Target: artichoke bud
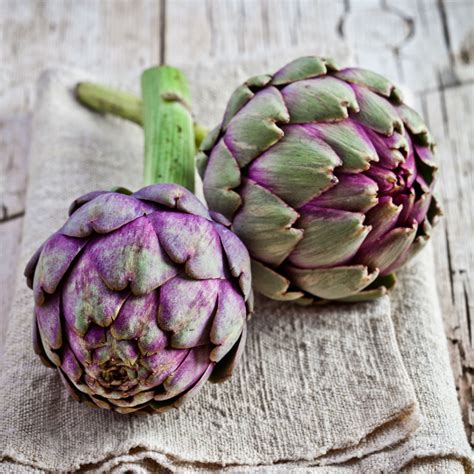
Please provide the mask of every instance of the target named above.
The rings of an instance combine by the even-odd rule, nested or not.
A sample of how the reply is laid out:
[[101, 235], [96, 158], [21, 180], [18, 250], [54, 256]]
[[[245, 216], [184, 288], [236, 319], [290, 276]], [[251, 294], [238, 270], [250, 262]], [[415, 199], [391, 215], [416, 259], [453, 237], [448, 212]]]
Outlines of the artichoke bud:
[[90, 405], [125, 413], [146, 413], [161, 412], [180, 405], [195, 394], [207, 380], [222, 381], [231, 374], [242, 353], [246, 335], [246, 321], [252, 310], [250, 260], [247, 250], [240, 240], [222, 224], [213, 219], [206, 208], [191, 192], [177, 184], [158, 184], [145, 187], [132, 194], [120, 187], [114, 191], [89, 193], [75, 200], [70, 209], [70, 216], [63, 226], [44, 243], [28, 263], [25, 274], [34, 294], [35, 305], [34, 338], [35, 350], [46, 365], [56, 368], [73, 397]]
[[326, 300], [352, 301], [369, 300], [385, 294], [395, 283], [394, 272], [404, 265], [429, 239], [429, 232], [440, 214], [440, 209], [432, 193], [436, 178], [437, 166], [433, 158], [434, 142], [420, 116], [404, 103], [401, 91], [379, 74], [359, 68], [339, 69], [331, 59], [304, 56], [295, 60], [263, 80], [250, 80], [238, 88], [229, 101], [222, 123], [203, 142], [199, 156], [199, 169], [203, 179], [204, 193], [210, 209], [223, 214], [249, 250], [252, 261], [254, 289], [270, 298], [303, 302]]

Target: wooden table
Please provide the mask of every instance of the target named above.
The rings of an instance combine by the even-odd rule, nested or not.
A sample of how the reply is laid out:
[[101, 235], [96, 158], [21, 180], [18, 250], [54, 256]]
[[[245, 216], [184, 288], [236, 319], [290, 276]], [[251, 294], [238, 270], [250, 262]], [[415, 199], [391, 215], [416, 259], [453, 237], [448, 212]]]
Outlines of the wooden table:
[[421, 111], [438, 143], [438, 155], [442, 168], [439, 190], [446, 213], [433, 238], [436, 254], [438, 290], [442, 306], [451, 359], [466, 429], [471, 440], [474, 417], [472, 409], [474, 306], [474, 214], [473, 210], [474, 168], [473, 151], [474, 145], [474, 0], [208, 0], [82, 0], [0, 0], [0, 346], [1, 354], [15, 280], [17, 257], [21, 240], [26, 186], [30, 117], [35, 95], [35, 80], [43, 68], [58, 64], [86, 70], [138, 91], [139, 75], [144, 68], [164, 60], [176, 65], [220, 60], [232, 66], [232, 58], [260, 57], [267, 52], [301, 51], [307, 54], [329, 54], [337, 47], [347, 48], [358, 65], [379, 71], [397, 83], [405, 84], [416, 93], [416, 107]]

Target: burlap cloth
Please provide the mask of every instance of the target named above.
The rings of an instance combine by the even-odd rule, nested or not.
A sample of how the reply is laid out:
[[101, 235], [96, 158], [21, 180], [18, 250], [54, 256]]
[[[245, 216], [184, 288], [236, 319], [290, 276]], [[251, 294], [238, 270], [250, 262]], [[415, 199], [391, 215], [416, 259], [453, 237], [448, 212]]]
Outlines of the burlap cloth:
[[[470, 472], [470, 450], [462, 426], [435, 287], [435, 278], [431, 250], [424, 251], [400, 276], [400, 283], [390, 299], [385, 297], [374, 303], [305, 308], [257, 299], [256, 312], [250, 326], [245, 356], [233, 378], [222, 385], [207, 384], [195, 399], [177, 411], [149, 417], [115, 415], [103, 410], [92, 410], [68, 398], [55, 371], [42, 367], [31, 349], [32, 295], [23, 282], [22, 267], [37, 246], [64, 221], [69, 201], [86, 191], [123, 185], [133, 189], [140, 186], [143, 139], [140, 127], [114, 118], [103, 118], [77, 105], [72, 95], [73, 85], [85, 75], [57, 70], [44, 74], [39, 82], [38, 100], [34, 115], [24, 233], [17, 285], [0, 379], [0, 438], [1, 472], [27, 472], [87, 470], [102, 472], [191, 472], [227, 469], [232, 472], [392, 472], [403, 469], [419, 472]], [[213, 114], [211, 98], [220, 93], [217, 81], [194, 96], [201, 111]], [[200, 70], [187, 72], [198, 81]]]

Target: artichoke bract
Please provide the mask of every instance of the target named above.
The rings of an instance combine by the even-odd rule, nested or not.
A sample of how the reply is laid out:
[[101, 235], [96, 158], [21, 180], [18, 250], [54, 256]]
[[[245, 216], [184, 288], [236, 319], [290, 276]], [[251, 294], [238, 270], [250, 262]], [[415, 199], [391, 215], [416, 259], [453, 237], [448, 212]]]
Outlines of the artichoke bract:
[[251, 78], [234, 92], [227, 106], [222, 123], [204, 139], [198, 158], [198, 164], [203, 181], [205, 197], [210, 208], [222, 214], [228, 219], [232, 229], [246, 245], [251, 255], [254, 288], [268, 297], [279, 300], [298, 300], [303, 303], [322, 300], [356, 301], [373, 299], [387, 292], [395, 283], [394, 273], [426, 243], [440, 210], [432, 194], [437, 168], [433, 158], [434, 142], [420, 116], [403, 102], [401, 91], [383, 77], [371, 71], [355, 68], [339, 69], [332, 60], [315, 57], [303, 57], [290, 63], [272, 75], [262, 75]]
[[221, 381], [226, 379], [241, 356], [245, 341], [247, 316], [250, 312], [251, 279], [249, 254], [241, 241], [227, 228], [213, 220], [204, 206], [193, 194], [179, 185], [159, 184], [148, 186], [131, 195], [114, 192], [92, 192], [74, 201], [69, 218], [62, 227], [47, 240], [28, 263], [25, 274], [34, 292], [35, 306], [35, 350], [47, 366], [57, 368], [65, 384], [76, 399], [119, 412], [159, 412], [178, 406], [197, 392], [207, 379]]

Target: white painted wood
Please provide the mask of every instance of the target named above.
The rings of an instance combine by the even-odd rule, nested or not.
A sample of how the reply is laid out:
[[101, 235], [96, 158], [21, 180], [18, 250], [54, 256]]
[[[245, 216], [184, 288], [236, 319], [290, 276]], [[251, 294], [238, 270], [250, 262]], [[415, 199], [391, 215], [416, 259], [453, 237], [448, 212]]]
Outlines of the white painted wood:
[[30, 117], [28, 113], [20, 115], [9, 115], [5, 113], [0, 119], [0, 223], [5, 220], [21, 216], [23, 212], [24, 195], [26, 190], [26, 169], [27, 157], [30, 133]]
[[435, 237], [436, 253], [436, 264], [439, 275], [437, 281], [448, 337], [453, 347], [451, 355], [465, 422], [472, 434], [472, 419], [469, 421], [469, 412], [472, 405], [472, 383], [474, 371], [474, 355], [473, 344], [474, 324], [474, 241], [474, 213], [473, 200], [474, 178], [474, 84], [471, 83], [438, 91], [428, 92], [423, 96], [427, 117], [430, 127], [438, 142], [438, 157], [441, 168], [439, 189], [442, 199], [445, 215]]
[[[140, 71], [159, 60], [159, 36], [157, 32], [159, 23], [159, 3], [151, 0], [89, 0], [85, 3], [72, 0], [56, 0], [42, 1], [26, 0], [20, 1], [0, 0], [0, 62], [2, 69], [0, 76], [0, 116], [4, 122], [13, 114], [23, 114], [31, 109], [34, 98], [34, 85], [41, 71], [49, 67], [64, 66], [86, 70], [111, 82], [130, 87], [138, 92]], [[24, 157], [2, 155], [0, 165], [2, 172], [7, 166], [15, 172], [4, 178], [0, 184], [1, 201], [0, 208], [6, 207], [9, 214], [20, 212], [22, 206], [19, 202], [18, 189], [22, 188], [26, 176], [18, 176], [18, 170], [25, 172]], [[3, 141], [8, 140], [9, 131], [0, 130]], [[11, 162], [18, 159], [19, 165]]]
[[17, 218], [1, 224], [0, 227], [0, 359], [3, 350], [7, 326], [9, 322], [8, 317], [12, 299], [16, 277], [16, 270], [19, 251], [19, 243], [18, 239], [21, 234], [22, 222], [22, 218]]
[[16, 115], [0, 117], [0, 249], [0, 354], [1, 356], [8, 318], [15, 282], [17, 261], [21, 239], [23, 207], [26, 188], [26, 161], [28, 149], [30, 132], [30, 118], [28, 114]]
[[[103, 78], [111, 83], [129, 87], [138, 92], [140, 74], [143, 69], [159, 61], [160, 39], [159, 35], [160, 3], [153, 0], [89, 0], [82, 2], [71, 0], [0, 0], [0, 107], [0, 334], [4, 334], [7, 320], [16, 268], [15, 262], [21, 237], [21, 221], [27, 177], [27, 155], [30, 129], [28, 116], [34, 102], [35, 85], [37, 77], [44, 68], [62, 66], [82, 69]], [[0, 354], [3, 340], [0, 336]]]
[[449, 45], [455, 70], [455, 74], [461, 83], [474, 80], [474, 30], [473, 26], [474, 18], [474, 2], [471, 0], [444, 0], [442, 4], [446, 21], [446, 30], [449, 41]]
[[449, 54], [444, 39], [442, 17], [436, 2], [431, 0], [389, 0], [385, 1], [373, 0], [350, 0], [342, 23], [341, 30], [345, 39], [355, 50], [356, 62], [362, 66], [382, 72], [396, 83], [406, 85], [414, 91], [436, 87], [440, 70], [445, 69], [449, 64]]
[[[237, 86], [251, 75], [268, 72], [299, 56], [313, 54], [332, 57], [341, 62], [348, 62], [349, 47], [339, 39], [338, 24], [344, 13], [344, 1], [284, 0], [205, 0], [175, 0], [167, 2], [166, 15], [165, 56], [166, 60], [192, 74], [191, 88], [192, 96], [201, 98], [195, 112], [205, 125], [213, 127], [222, 116], [226, 100]], [[222, 90], [222, 79], [214, 80], [219, 75], [226, 74], [226, 90]]]
[[187, 63], [191, 60], [201, 62], [217, 59], [236, 64], [236, 58], [245, 60], [278, 54], [283, 61], [290, 59], [295, 50], [304, 50], [308, 53], [324, 55], [333, 51], [335, 42], [339, 35], [335, 27], [344, 11], [344, 2], [340, 0], [329, 2], [319, 2], [311, 0], [286, 1], [282, 0], [266, 0], [258, 1], [232, 0], [220, 1], [179, 0], [167, 3], [166, 53], [174, 61]]
[[[473, 293], [471, 270], [474, 266], [471, 240], [474, 233], [472, 214], [473, 164], [472, 156], [474, 129], [472, 114], [474, 106], [471, 86], [457, 86], [467, 74], [460, 74], [458, 65], [464, 56], [463, 70], [474, 57], [470, 41], [473, 34], [471, 9], [474, 2], [461, 0], [440, 2], [429, 0], [350, 0], [343, 2], [309, 1], [219, 1], [191, 2], [187, 0], [176, 0], [167, 4], [165, 48], [167, 59], [177, 64], [203, 63], [203, 71], [193, 88], [194, 94], [204, 94], [213, 89], [213, 74], [219, 74], [219, 68], [212, 69], [212, 63], [235, 71], [226, 97], [244, 77], [239, 69], [242, 60], [249, 62], [255, 57], [279, 57], [280, 64], [300, 54], [314, 53], [344, 55], [348, 51], [356, 64], [378, 71], [415, 92], [415, 107], [425, 114], [438, 143], [438, 155], [442, 171], [439, 191], [445, 203], [446, 216], [436, 230], [434, 238], [438, 275], [438, 289], [445, 319], [451, 358], [467, 430], [470, 431], [468, 418], [471, 402], [472, 341], [470, 336]], [[225, 104], [214, 103], [209, 95], [209, 106], [197, 111], [217, 122]], [[468, 53], [459, 51], [461, 47], [470, 47]], [[263, 67], [251, 73], [268, 71]]]

